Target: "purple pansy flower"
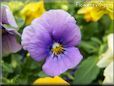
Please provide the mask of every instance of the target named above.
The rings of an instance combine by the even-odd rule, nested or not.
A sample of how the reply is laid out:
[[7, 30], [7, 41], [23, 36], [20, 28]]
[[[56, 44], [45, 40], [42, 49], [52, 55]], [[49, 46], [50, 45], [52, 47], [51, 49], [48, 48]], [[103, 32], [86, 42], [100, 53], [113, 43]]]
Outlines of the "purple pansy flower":
[[8, 6], [4, 5], [3, 4], [0, 8], [0, 23], [4, 24], [8, 24], [13, 27], [18, 28], [18, 25], [16, 23], [12, 13], [9, 8]]
[[4, 5], [3, 4], [0, 8], [0, 38], [1, 36], [0, 44], [0, 48], [2, 44], [2, 50], [0, 50], [0, 51], [2, 55], [2, 56], [6, 55], [10, 53], [14, 53], [20, 50], [21, 48], [21, 46], [18, 42], [17, 44], [16, 38], [16, 34], [20, 35], [19, 34], [18, 31], [17, 33], [18, 27], [13, 16], [11, 11], [10, 10], [8, 6]]
[[76, 22], [74, 18], [66, 12], [62, 10], [51, 10], [49, 11], [44, 13], [41, 17], [34, 20], [33, 21], [31, 25], [26, 27], [23, 32], [22, 37], [22, 44], [24, 49], [29, 51], [30, 54], [34, 60], [39, 61], [43, 59], [45, 59], [46, 60], [43, 66], [43, 71], [47, 74], [51, 76], [55, 76], [59, 75], [64, 72], [71, 68], [72, 68], [79, 64], [82, 59], [82, 56], [78, 48], [74, 47], [79, 44], [81, 39], [81, 35], [79, 27], [76, 24]]

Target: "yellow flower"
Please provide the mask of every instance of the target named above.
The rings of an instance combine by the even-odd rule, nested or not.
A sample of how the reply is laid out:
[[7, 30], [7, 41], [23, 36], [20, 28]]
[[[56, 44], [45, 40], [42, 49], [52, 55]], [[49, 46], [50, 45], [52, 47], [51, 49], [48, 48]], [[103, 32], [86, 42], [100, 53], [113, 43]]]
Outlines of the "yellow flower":
[[12, 1], [8, 3], [8, 5], [13, 12], [17, 11], [18, 10], [22, 7], [25, 6], [23, 5], [25, 4], [20, 1]]
[[35, 85], [68, 85], [70, 84], [61, 78], [57, 76], [56, 76], [52, 78], [50, 77], [40, 78], [34, 81], [36, 82], [32, 83]]
[[92, 21], [97, 21], [105, 14], [109, 15], [112, 20], [114, 20], [114, 14], [113, 16], [114, 11], [113, 6], [114, 3], [113, 0], [104, 0], [102, 1], [92, 0], [89, 2], [87, 2], [83, 5], [85, 6], [81, 8], [78, 12], [78, 14], [84, 14], [84, 17], [87, 22]]
[[25, 20], [26, 24], [30, 24], [33, 19], [41, 16], [45, 11], [44, 5], [44, 1], [42, 0], [38, 2], [30, 2], [29, 4], [25, 5], [26, 6], [22, 9], [21, 13], [25, 18]]
[[[107, 51], [100, 56], [100, 60], [98, 61], [97, 66], [101, 68], [105, 68], [105, 70], [104, 70], [104, 76], [105, 76], [105, 78], [103, 82], [104, 84], [114, 84], [114, 82], [113, 82], [113, 65], [114, 65], [114, 52], [113, 51], [114, 50], [114, 47], [113, 47], [113, 37], [114, 37], [114, 34], [109, 34], [107, 38], [108, 38], [108, 48]], [[105, 67], [106, 67], [106, 68]]]

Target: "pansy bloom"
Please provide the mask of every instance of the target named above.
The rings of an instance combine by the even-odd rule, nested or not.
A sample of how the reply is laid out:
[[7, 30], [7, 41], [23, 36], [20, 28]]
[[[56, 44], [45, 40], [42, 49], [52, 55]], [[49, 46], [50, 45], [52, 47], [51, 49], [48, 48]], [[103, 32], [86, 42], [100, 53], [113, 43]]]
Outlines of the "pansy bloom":
[[66, 86], [70, 85], [70, 84], [60, 77], [58, 76], [54, 76], [56, 77], [47, 77], [39, 78], [34, 81], [33, 85], [68, 85]]
[[103, 74], [105, 77], [103, 83], [104, 84], [114, 84], [114, 77], [112, 76], [114, 76], [113, 72], [114, 60], [114, 48], [113, 43], [114, 39], [113, 41], [114, 33], [112, 33], [108, 35], [107, 38], [107, 43], [108, 41], [107, 45], [108, 43], [108, 48], [105, 53], [101, 54], [98, 62], [97, 65], [99, 68], [106, 68], [104, 70], [104, 74]]
[[113, 5], [114, 4], [113, 0], [100, 0], [102, 1], [98, 0], [91, 0], [88, 2], [89, 1], [85, 2], [84, 7], [81, 8], [78, 12], [78, 14], [84, 14], [84, 17], [87, 22], [92, 21], [96, 22], [97, 21], [105, 14], [110, 16], [109, 17], [113, 20], [114, 20], [114, 17], [113, 12], [114, 14]]
[[25, 6], [21, 11], [20, 14], [21, 12], [21, 14], [25, 19], [26, 24], [30, 24], [32, 20], [36, 18], [41, 16], [45, 11], [44, 4], [44, 0], [40, 0], [39, 2], [33, 2], [29, 3], [26, 5]]
[[3, 4], [0, 8], [0, 34], [1, 32], [0, 36], [2, 39], [0, 41], [0, 45], [2, 45], [2, 50], [0, 51], [2, 54], [2, 56], [6, 55], [10, 53], [14, 53], [20, 50], [21, 48], [21, 46], [18, 42], [17, 44], [16, 38], [16, 34], [18, 34], [17, 29], [18, 27], [13, 16], [11, 11], [10, 10], [8, 6], [4, 5]]
[[51, 76], [54, 76], [59, 75], [64, 72], [71, 68], [72, 68], [79, 64], [82, 58], [82, 56], [78, 48], [74, 47], [79, 44], [81, 39], [81, 35], [79, 27], [76, 24], [76, 22], [74, 18], [66, 12], [62, 10], [51, 10], [46, 12], [41, 16], [41, 17], [34, 20], [31, 25], [26, 27], [23, 32], [22, 35], [22, 42], [23, 48], [29, 52], [31, 56], [34, 60], [39, 61], [43, 59], [45, 59], [45, 62], [43, 66], [43, 71], [47, 74]]

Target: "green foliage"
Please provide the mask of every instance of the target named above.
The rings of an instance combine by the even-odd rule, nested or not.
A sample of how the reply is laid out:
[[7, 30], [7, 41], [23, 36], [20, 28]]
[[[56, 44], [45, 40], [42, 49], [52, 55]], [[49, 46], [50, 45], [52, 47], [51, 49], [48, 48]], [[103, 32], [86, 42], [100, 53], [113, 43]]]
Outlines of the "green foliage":
[[95, 78], [96, 80], [97, 75], [99, 74], [100, 70], [96, 65], [97, 59], [95, 56], [90, 56], [92, 57], [89, 57], [80, 64], [78, 69], [75, 73], [75, 77], [73, 83], [74, 84], [90, 84]]
[[48, 77], [48, 75], [47, 75], [43, 72], [42, 71], [38, 73], [38, 76], [41, 77]]

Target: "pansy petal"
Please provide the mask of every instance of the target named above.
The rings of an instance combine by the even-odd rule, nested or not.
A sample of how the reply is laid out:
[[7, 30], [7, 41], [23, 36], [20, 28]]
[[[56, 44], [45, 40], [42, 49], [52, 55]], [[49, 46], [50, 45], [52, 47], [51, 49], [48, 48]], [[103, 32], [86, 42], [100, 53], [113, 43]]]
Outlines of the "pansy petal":
[[108, 50], [109, 48], [112, 52], [112, 54], [114, 49], [113, 45], [114, 39], [113, 41], [114, 34], [112, 33], [107, 36], [108, 46]]
[[74, 18], [66, 12], [62, 10], [51, 10], [43, 14], [41, 18], [38, 18], [33, 21], [32, 24], [36, 24], [39, 23], [47, 29], [50, 33], [53, 39], [56, 41], [63, 43], [66, 47], [71, 46], [78, 45], [80, 43], [81, 37], [80, 30], [78, 26], [77, 27], [76, 22]]
[[10, 33], [6, 33], [2, 35], [2, 54], [3, 56], [8, 54], [11, 53], [15, 53], [21, 49], [21, 45], [18, 43], [17, 43], [15, 35], [9, 34]]
[[[22, 17], [25, 17], [26, 24], [30, 24], [32, 20], [41, 16], [45, 11], [44, 4], [44, 0], [41, 0], [37, 2], [33, 2], [29, 3], [26, 5], [24, 7], [21, 11], [20, 13], [24, 16]], [[32, 6], [32, 10], [31, 8]]]
[[63, 53], [65, 54], [62, 54], [58, 55], [58, 57], [51, 55], [51, 56], [47, 58], [46, 62], [43, 66], [43, 71], [47, 74], [51, 76], [54, 76], [59, 75], [64, 72], [68, 70], [70, 68], [72, 68], [79, 64], [79, 63], [82, 59], [82, 56], [77, 48], [73, 47], [69, 48], [67, 48], [65, 52]]
[[113, 12], [109, 12], [108, 14], [111, 19], [114, 20], [114, 17]]
[[93, 21], [97, 21], [107, 12], [105, 11], [100, 9], [96, 7], [96, 9], [95, 7], [91, 13], [90, 11], [91, 16], [93, 20]]
[[79, 9], [77, 13], [79, 14], [83, 14], [87, 13], [93, 9], [93, 7], [84, 7], [80, 9]]
[[0, 8], [0, 14], [1, 12], [0, 17], [3, 17], [1, 18], [0, 18], [0, 22], [2, 22], [4, 24], [8, 24], [16, 28], [18, 28], [18, 27], [12, 13], [9, 8], [8, 6], [4, 5], [3, 4]]
[[45, 58], [49, 53], [49, 51], [51, 43], [51, 39], [49, 34], [47, 30], [46, 32], [46, 28], [45, 30], [41, 25], [37, 24], [38, 25], [32, 25], [25, 28], [22, 34], [22, 44], [24, 49], [29, 51], [30, 54], [34, 60], [39, 61]]
[[104, 74], [105, 78], [103, 82], [105, 84], [114, 84], [114, 78], [113, 75], [114, 77], [113, 70], [114, 66], [113, 68], [114, 64], [114, 61], [112, 61], [106, 68], [104, 71]]
[[69, 83], [65, 81], [65, 80], [58, 76], [54, 76], [56, 77], [50, 77], [38, 78], [38, 79], [34, 81], [33, 85], [69, 85]]
[[2, 56], [2, 30], [0, 26], [0, 59]]
[[100, 60], [97, 62], [97, 66], [101, 68], [103, 68], [109, 65], [109, 64], [113, 59], [113, 54], [111, 50], [110, 52], [109, 48], [107, 51], [100, 56]]
[[108, 43], [108, 47], [107, 51], [100, 56], [100, 59], [97, 64], [98, 67], [103, 68], [109, 65], [113, 59], [114, 54], [113, 51], [114, 47], [113, 46], [113, 38], [114, 34], [109, 34], [107, 38], [108, 40], [107, 39]]

